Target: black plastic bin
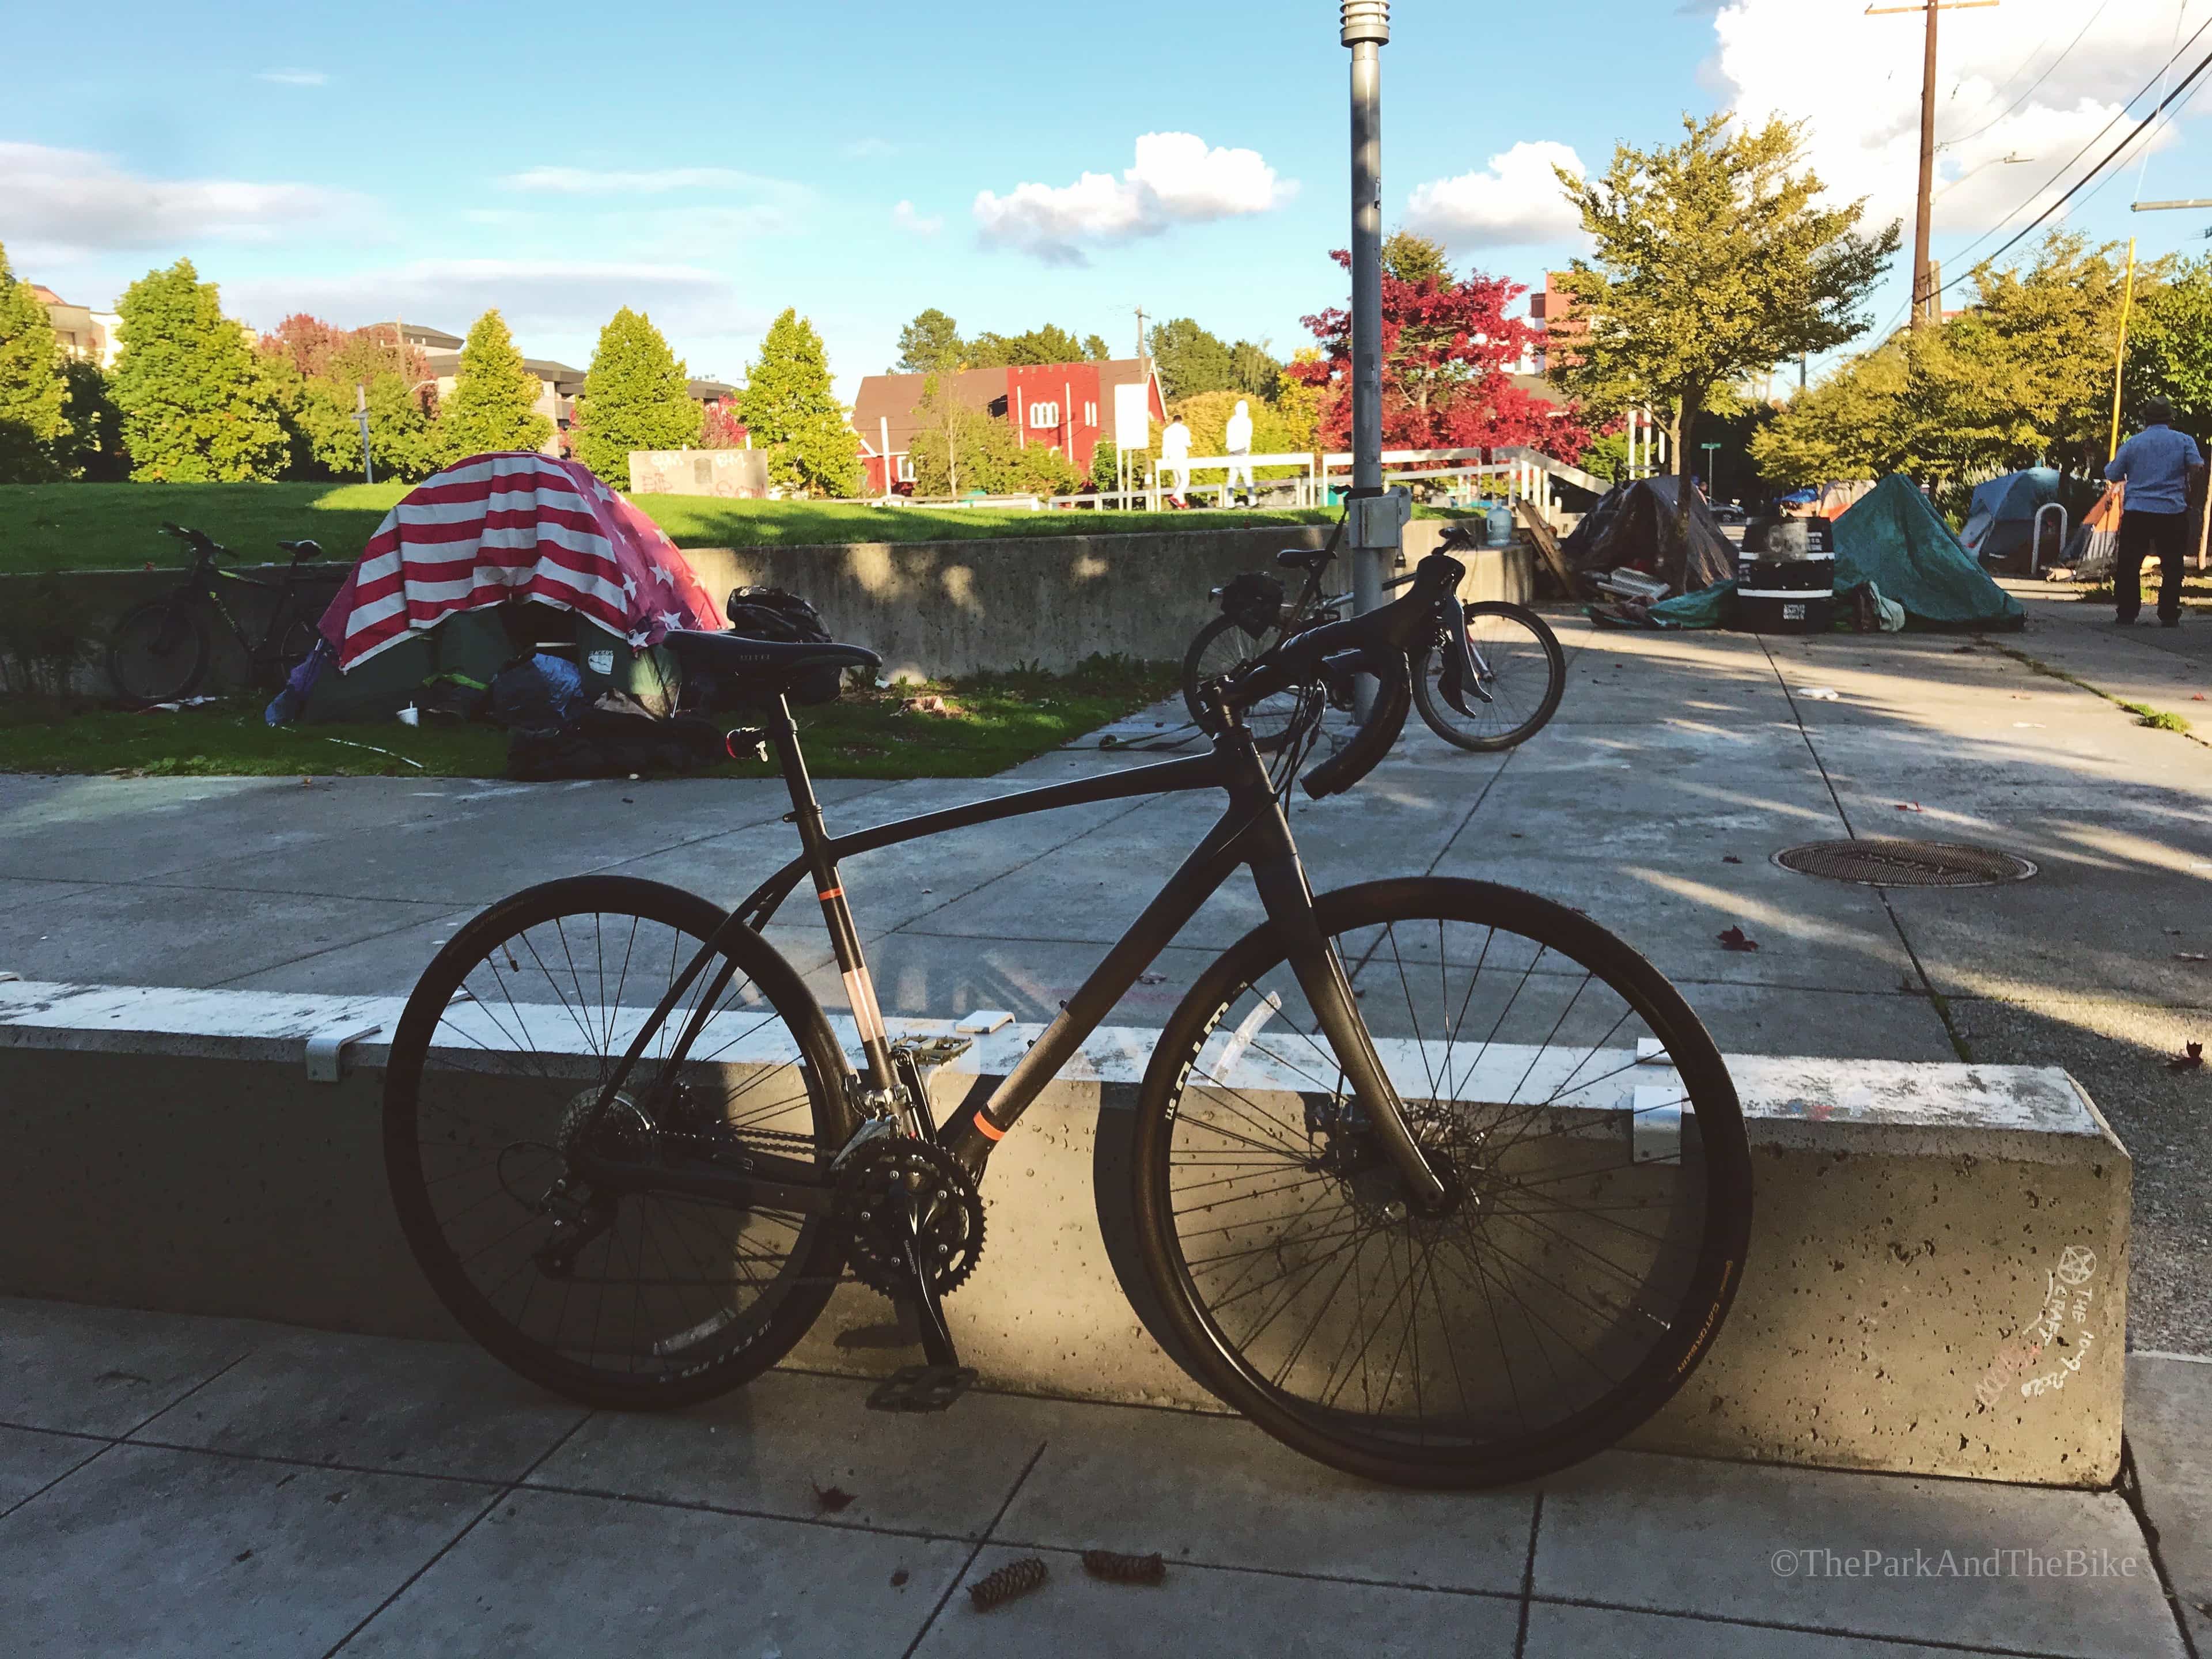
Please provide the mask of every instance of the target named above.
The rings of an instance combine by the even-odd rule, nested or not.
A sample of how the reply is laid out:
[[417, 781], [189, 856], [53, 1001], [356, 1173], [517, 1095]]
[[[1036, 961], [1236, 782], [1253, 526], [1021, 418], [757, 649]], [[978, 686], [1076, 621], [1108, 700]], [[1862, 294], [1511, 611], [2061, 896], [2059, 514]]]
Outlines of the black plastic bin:
[[1781, 588], [1748, 588], [1738, 586], [1739, 627], [1745, 631], [1778, 635], [1826, 633], [1831, 628], [1833, 617], [1833, 594], [1829, 589]]

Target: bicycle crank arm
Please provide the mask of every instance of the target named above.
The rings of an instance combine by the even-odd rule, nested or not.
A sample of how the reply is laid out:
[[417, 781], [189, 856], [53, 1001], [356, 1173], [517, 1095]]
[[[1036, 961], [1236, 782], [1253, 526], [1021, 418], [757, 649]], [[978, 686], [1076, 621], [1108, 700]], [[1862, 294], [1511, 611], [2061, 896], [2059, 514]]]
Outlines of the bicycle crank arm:
[[817, 1182], [813, 1168], [792, 1160], [763, 1157], [757, 1161], [759, 1169], [792, 1172], [789, 1179], [775, 1179], [757, 1174], [699, 1168], [685, 1169], [608, 1160], [580, 1152], [570, 1158], [572, 1170], [597, 1189], [622, 1193], [669, 1193], [739, 1209], [769, 1210], [826, 1217], [835, 1212], [835, 1188]]

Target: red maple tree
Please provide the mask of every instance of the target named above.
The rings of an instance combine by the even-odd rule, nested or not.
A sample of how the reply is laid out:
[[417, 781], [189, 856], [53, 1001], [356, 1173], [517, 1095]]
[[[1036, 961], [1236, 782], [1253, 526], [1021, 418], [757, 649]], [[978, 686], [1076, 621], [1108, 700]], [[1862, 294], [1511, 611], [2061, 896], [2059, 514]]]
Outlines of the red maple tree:
[[[1507, 307], [1527, 291], [1524, 286], [1473, 271], [1462, 281], [1437, 276], [1410, 283], [1385, 272], [1382, 278], [1383, 378], [1382, 438], [1385, 447], [1404, 448], [1485, 448], [1525, 445], [1565, 461], [1579, 459], [1591, 434], [1571, 407], [1562, 410], [1514, 384], [1507, 373], [1540, 337], [1528, 323], [1507, 314]], [[1289, 366], [1285, 372], [1326, 392], [1318, 433], [1322, 442], [1338, 449], [1350, 443], [1351, 313], [1339, 307], [1302, 319], [1326, 354], [1321, 361]], [[1339, 249], [1331, 257], [1348, 270], [1350, 254]]]

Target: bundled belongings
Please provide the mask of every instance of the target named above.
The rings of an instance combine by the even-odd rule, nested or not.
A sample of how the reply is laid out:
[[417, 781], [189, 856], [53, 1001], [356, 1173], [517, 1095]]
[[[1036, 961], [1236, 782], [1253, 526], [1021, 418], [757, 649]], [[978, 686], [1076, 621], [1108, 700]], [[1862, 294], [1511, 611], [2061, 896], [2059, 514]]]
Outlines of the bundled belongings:
[[2108, 484], [2099, 501], [2072, 532], [2057, 562], [2077, 580], [2093, 580], [2109, 575], [2116, 559], [2118, 531], [2124, 507], [2125, 484], [2124, 481]]

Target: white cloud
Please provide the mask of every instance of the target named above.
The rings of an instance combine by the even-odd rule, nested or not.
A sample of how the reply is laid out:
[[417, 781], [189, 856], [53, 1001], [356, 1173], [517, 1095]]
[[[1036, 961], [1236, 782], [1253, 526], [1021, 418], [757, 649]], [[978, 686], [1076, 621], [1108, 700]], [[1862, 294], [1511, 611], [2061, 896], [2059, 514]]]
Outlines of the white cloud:
[[[1978, 235], [2033, 197], [2037, 211], [2059, 192], [2042, 189], [2154, 76], [2176, 45], [2173, 8], [2122, 0], [2092, 17], [2076, 0], [2007, 0], [2002, 9], [1947, 11], [1942, 27], [1937, 136], [1941, 145], [1935, 217], [1938, 236]], [[1808, 123], [1810, 158], [1833, 198], [1868, 197], [1871, 221], [1905, 220], [1909, 238], [1917, 186], [1923, 33], [1916, 15], [1866, 16], [1863, 0], [1732, 0], [1716, 17], [1717, 76], [1729, 102], [1753, 120], [1771, 112]], [[2147, 105], [2114, 128], [2062, 181], [2069, 185], [2146, 112]], [[2140, 151], [2130, 152], [2115, 191], [2129, 190]]]
[[926, 216], [916, 210], [911, 201], [902, 199], [894, 207], [891, 217], [896, 226], [912, 234], [926, 237], [934, 237], [943, 231], [945, 222], [941, 216]]
[[843, 152], [847, 156], [856, 159], [884, 159], [898, 153], [899, 147], [884, 139], [871, 137], [854, 141], [843, 146]]
[[986, 189], [976, 197], [972, 211], [984, 244], [1027, 252], [1049, 264], [1085, 264], [1082, 244], [1110, 245], [1162, 234], [1174, 227], [1269, 211], [1290, 199], [1298, 186], [1280, 178], [1256, 151], [1209, 147], [1191, 133], [1153, 133], [1136, 139], [1134, 163], [1118, 179], [1109, 173], [1085, 173], [1074, 184], [1059, 188], [1025, 181], [1003, 198]]
[[718, 337], [754, 334], [765, 326], [767, 317], [741, 300], [726, 277], [696, 266], [579, 260], [432, 259], [341, 276], [247, 280], [225, 284], [226, 308], [264, 323], [302, 309], [348, 327], [400, 315], [463, 334], [480, 313], [496, 307], [517, 333], [591, 337], [614, 311], [623, 305], [648, 313], [665, 331]]
[[6, 227], [13, 259], [68, 260], [98, 252], [149, 248], [183, 252], [188, 245], [205, 240], [266, 240], [314, 232], [335, 217], [373, 218], [374, 210], [358, 196], [306, 185], [220, 179], [163, 180], [126, 172], [110, 157], [93, 152], [0, 142], [0, 227]]
[[1489, 159], [1488, 168], [1419, 185], [1409, 198], [1405, 222], [1410, 229], [1440, 240], [1454, 251], [1564, 242], [1579, 235], [1579, 216], [1565, 195], [1554, 169], [1562, 167], [1578, 176], [1586, 171], [1579, 157], [1570, 146], [1549, 141], [1523, 142]]
[[256, 78], [264, 82], [296, 87], [319, 87], [328, 83], [330, 76], [324, 71], [301, 68], [268, 69], [258, 72]]

